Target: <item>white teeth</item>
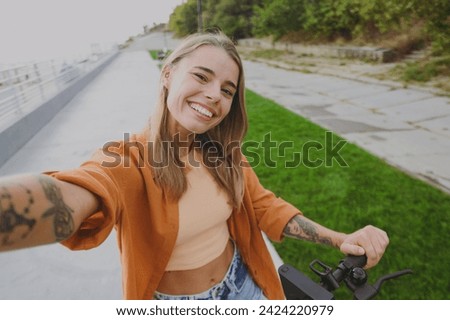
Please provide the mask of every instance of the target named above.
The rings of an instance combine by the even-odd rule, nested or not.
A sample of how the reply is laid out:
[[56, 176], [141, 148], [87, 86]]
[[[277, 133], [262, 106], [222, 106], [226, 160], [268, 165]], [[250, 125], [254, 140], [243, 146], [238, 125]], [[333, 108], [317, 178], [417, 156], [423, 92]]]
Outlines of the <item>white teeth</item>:
[[197, 104], [190, 104], [189, 106], [193, 109], [202, 114], [210, 118], [213, 116], [212, 112], [211, 112], [203, 107]]

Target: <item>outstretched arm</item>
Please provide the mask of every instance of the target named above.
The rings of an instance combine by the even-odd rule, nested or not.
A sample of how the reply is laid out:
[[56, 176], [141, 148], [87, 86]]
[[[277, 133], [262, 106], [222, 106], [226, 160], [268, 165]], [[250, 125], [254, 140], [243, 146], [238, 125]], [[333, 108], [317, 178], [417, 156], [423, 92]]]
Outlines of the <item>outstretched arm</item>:
[[367, 226], [350, 234], [346, 234], [334, 231], [324, 227], [317, 223], [301, 215], [297, 215], [289, 221], [284, 230], [284, 235], [288, 237], [329, 245], [340, 249], [344, 254], [351, 255], [361, 255], [366, 254], [368, 258], [366, 268], [372, 267], [378, 263], [382, 256], [389, 242], [387, 234], [382, 230], [372, 226]]
[[46, 175], [29, 175], [10, 177], [0, 179], [0, 251], [29, 247], [61, 241], [71, 236], [78, 228], [83, 220], [95, 212], [99, 204], [95, 196], [87, 190], [72, 184], [61, 181]]

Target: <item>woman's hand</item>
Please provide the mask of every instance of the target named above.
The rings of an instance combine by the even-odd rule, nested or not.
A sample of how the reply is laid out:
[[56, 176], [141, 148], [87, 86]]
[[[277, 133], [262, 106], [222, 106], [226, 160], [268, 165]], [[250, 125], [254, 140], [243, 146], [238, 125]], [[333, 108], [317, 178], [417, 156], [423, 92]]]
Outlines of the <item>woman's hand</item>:
[[369, 225], [348, 235], [346, 235], [340, 247], [340, 251], [347, 255], [355, 255], [357, 256], [366, 254], [367, 258], [367, 263], [365, 268], [370, 268], [376, 265], [380, 260], [384, 253], [389, 242], [389, 239], [385, 231]]
[[333, 246], [340, 249], [340, 251], [347, 255], [353, 255], [358, 256], [366, 254], [367, 258], [367, 263], [365, 268], [370, 268], [376, 265], [380, 260], [384, 253], [389, 241], [387, 234], [382, 230], [373, 226], [367, 226], [353, 233], [349, 234], [334, 231], [320, 225], [301, 215], [295, 215], [286, 226], [283, 234], [289, 237]]

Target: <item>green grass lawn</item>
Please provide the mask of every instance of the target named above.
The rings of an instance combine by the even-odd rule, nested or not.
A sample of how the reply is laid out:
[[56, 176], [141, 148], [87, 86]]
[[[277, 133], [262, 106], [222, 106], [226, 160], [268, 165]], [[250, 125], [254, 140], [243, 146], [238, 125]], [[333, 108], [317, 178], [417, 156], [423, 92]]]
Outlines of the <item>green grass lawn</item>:
[[159, 50], [150, 50], [148, 51], [153, 60], [158, 60], [158, 54]]
[[[263, 185], [296, 206], [308, 217], [330, 228], [349, 233], [368, 224], [374, 225], [386, 230], [390, 237], [390, 244], [381, 262], [369, 272], [369, 282], [373, 283], [379, 276], [409, 267], [416, 273], [384, 283], [378, 299], [450, 299], [449, 223], [450, 211], [450, 199], [449, 195], [392, 167], [353, 144], [341, 142], [343, 146], [339, 151], [340, 159], [335, 158], [330, 165], [330, 158], [324, 150], [318, 150], [320, 145], [326, 146], [326, 130], [267, 99], [247, 90], [247, 102], [250, 126], [244, 150], [255, 169]], [[310, 271], [308, 265], [313, 259], [318, 258], [334, 268], [343, 255], [338, 250], [316, 244], [289, 239], [285, 239], [281, 244], [275, 244], [277, 250], [284, 261], [297, 267], [313, 279], [318, 280], [317, 276]], [[280, 147], [270, 149], [260, 147], [270, 131], [272, 141]], [[346, 288], [340, 288], [335, 293], [338, 300], [351, 298]], [[313, 146], [307, 158], [299, 154], [306, 146]], [[293, 165], [294, 154], [305, 161], [297, 166]], [[342, 138], [334, 135], [331, 146], [336, 146]], [[286, 162], [292, 166], [286, 169]]]

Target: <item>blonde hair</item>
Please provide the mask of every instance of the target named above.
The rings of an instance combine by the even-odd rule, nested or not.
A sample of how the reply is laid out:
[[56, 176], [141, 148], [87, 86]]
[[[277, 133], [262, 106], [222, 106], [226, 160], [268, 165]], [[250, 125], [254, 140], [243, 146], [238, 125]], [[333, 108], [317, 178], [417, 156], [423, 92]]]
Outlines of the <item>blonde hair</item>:
[[[164, 71], [167, 67], [175, 65], [181, 60], [202, 46], [212, 46], [222, 48], [235, 62], [239, 69], [239, 75], [237, 89], [233, 99], [230, 111], [226, 117], [215, 127], [204, 133], [195, 135], [194, 141], [202, 150], [203, 160], [213, 177], [218, 184], [228, 195], [233, 207], [237, 208], [241, 206], [244, 190], [244, 179], [241, 164], [242, 157], [241, 150], [241, 144], [248, 127], [245, 103], [245, 89], [242, 62], [234, 44], [224, 33], [218, 32], [216, 33], [199, 33], [189, 36], [167, 57], [162, 68], [158, 102], [155, 114], [151, 117], [150, 132], [150, 140], [152, 144], [152, 155], [155, 162], [162, 165], [152, 165], [155, 181], [173, 200], [178, 200], [187, 189], [187, 182], [183, 170], [183, 165], [179, 159], [177, 142], [168, 130], [168, 114], [167, 101], [168, 91], [163, 84]], [[211, 157], [215, 157], [217, 161], [211, 163]]]

